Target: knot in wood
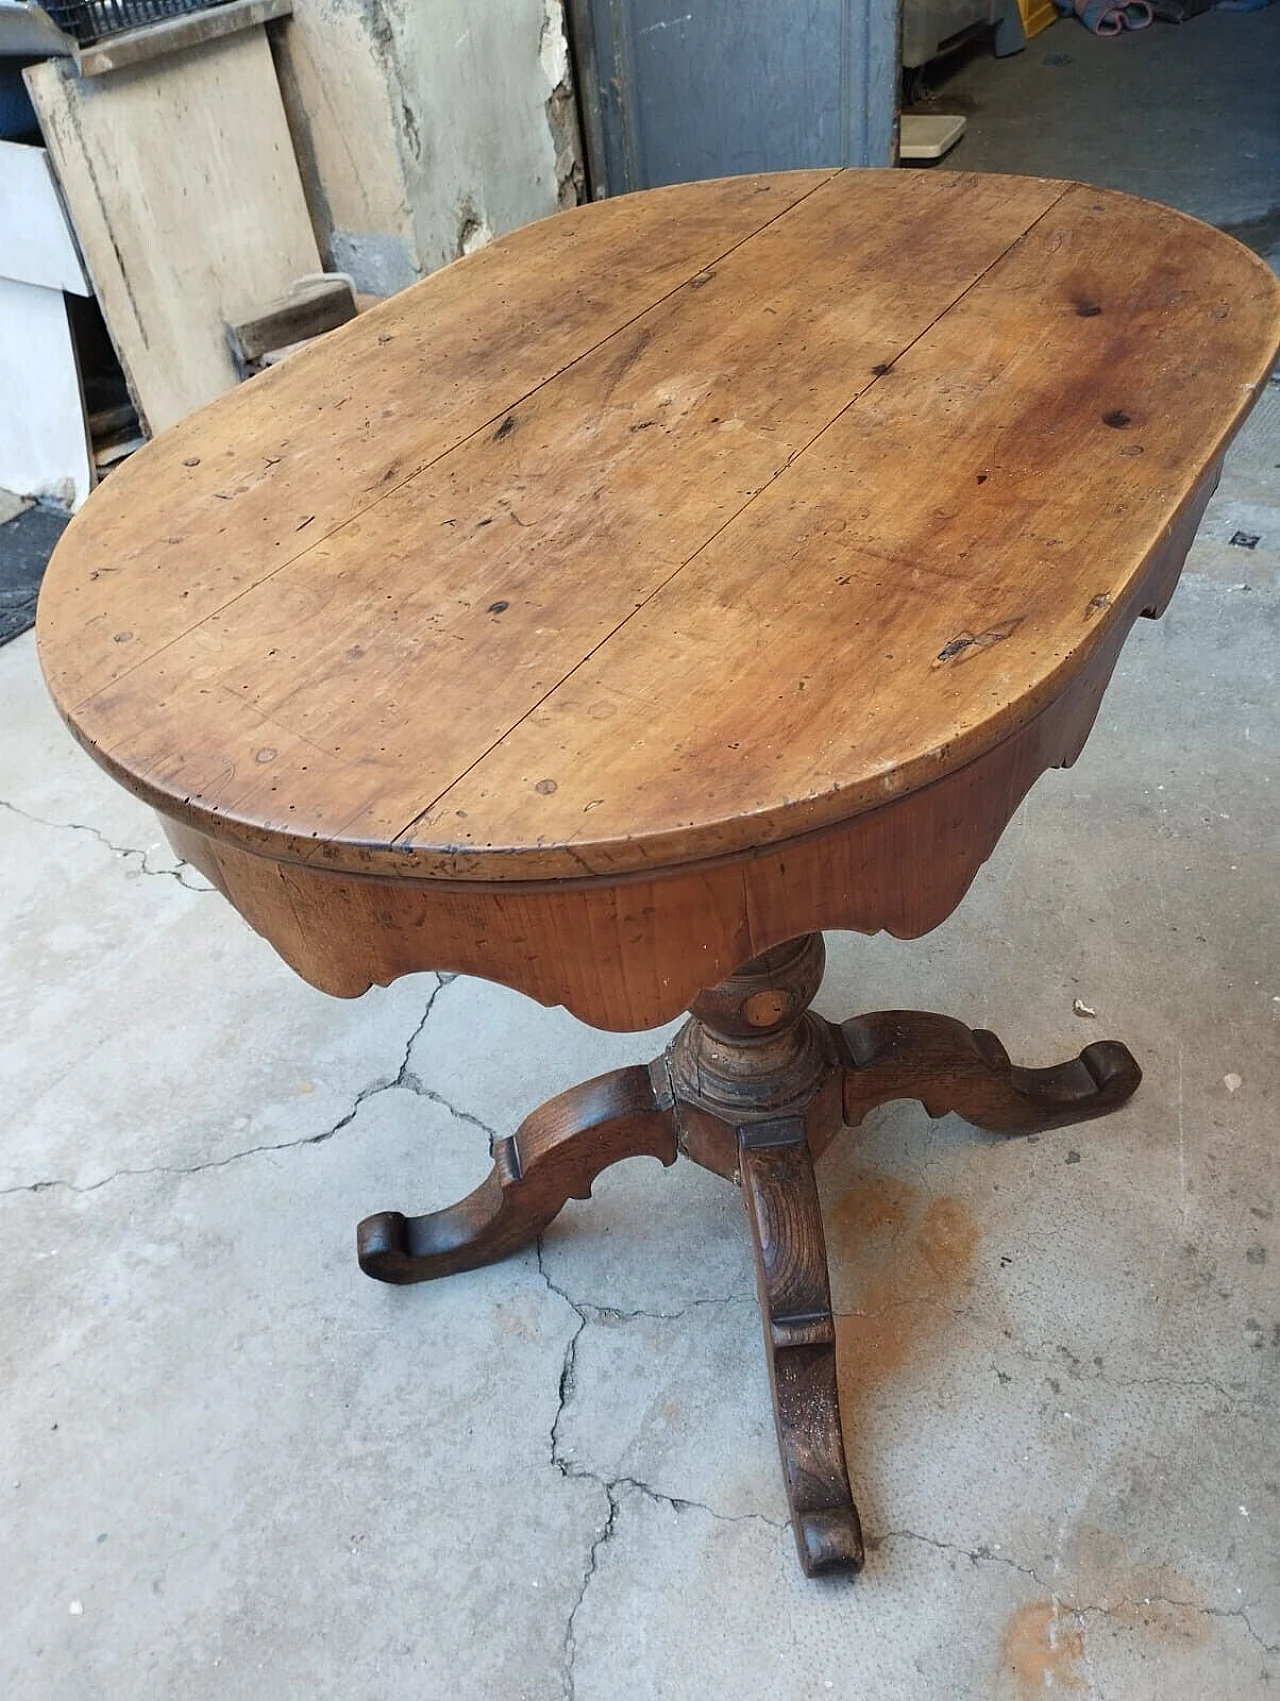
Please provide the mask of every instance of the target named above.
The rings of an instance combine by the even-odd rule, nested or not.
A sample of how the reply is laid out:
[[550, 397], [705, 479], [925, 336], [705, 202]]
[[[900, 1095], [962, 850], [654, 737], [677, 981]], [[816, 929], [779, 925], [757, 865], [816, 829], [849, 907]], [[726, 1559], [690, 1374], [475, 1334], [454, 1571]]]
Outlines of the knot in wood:
[[718, 986], [704, 991], [691, 1007], [692, 1016], [719, 1038], [758, 1043], [795, 1025], [808, 1007], [821, 984], [825, 963], [825, 951], [821, 934], [807, 935], [774, 948], [745, 964]]
[[806, 1105], [833, 1068], [825, 1025], [807, 1009], [821, 982], [826, 957], [821, 935], [807, 935], [755, 958], [715, 988], [703, 992], [692, 1007], [692, 1018], [674, 1040], [667, 1058], [676, 1095], [711, 1112], [731, 1125]]
[[781, 1024], [793, 1013], [794, 1005], [790, 994], [782, 989], [770, 989], [751, 995], [742, 1006], [742, 1015], [750, 1026], [765, 1029]]

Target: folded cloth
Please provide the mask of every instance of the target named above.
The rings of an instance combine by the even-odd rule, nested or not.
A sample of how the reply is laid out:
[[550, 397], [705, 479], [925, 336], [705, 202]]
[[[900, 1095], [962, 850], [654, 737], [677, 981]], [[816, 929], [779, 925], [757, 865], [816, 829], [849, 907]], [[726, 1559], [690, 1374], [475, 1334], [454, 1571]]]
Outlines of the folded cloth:
[[[1059, 11], [1066, 15], [1076, 15], [1095, 36], [1117, 36], [1124, 30], [1142, 30], [1153, 22], [1154, 9], [1149, 0], [1056, 0]], [[1218, 4], [1252, 4], [1255, 0], [1218, 0]]]
[[1101, 37], [1116, 36], [1126, 28], [1124, 5], [1114, 0], [1074, 0], [1073, 10], [1082, 23], [1094, 34]]

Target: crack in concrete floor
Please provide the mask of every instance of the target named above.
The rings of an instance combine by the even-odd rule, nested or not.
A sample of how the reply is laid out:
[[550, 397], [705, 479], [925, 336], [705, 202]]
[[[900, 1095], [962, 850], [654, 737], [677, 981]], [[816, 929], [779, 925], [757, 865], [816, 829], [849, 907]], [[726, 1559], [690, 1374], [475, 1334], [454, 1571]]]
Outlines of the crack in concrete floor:
[[[1248, 1607], [1222, 1608], [1196, 1601], [1154, 1593], [1139, 1597], [1121, 1596], [1106, 1602], [1084, 1602], [1076, 1600], [1055, 1581], [1048, 1580], [1034, 1567], [984, 1545], [972, 1549], [906, 1528], [888, 1530], [867, 1541], [868, 1550], [877, 1550], [902, 1539], [916, 1542], [938, 1551], [966, 1558], [976, 1565], [991, 1563], [1005, 1566], [1035, 1583], [1066, 1616], [1082, 1619], [1091, 1616], [1119, 1619], [1125, 1610], [1155, 1605], [1196, 1612], [1211, 1618], [1240, 1621], [1261, 1650], [1270, 1655], [1280, 1655], [1280, 1646], [1267, 1643], [1251, 1623]], [[1255, 1610], [1260, 1603], [1254, 1602], [1250, 1606]]]
[[[726, 1514], [701, 1501], [670, 1495], [630, 1474], [606, 1477], [565, 1456], [560, 1443], [559, 1426], [574, 1391], [578, 1342], [587, 1327], [640, 1320], [673, 1321], [700, 1307], [755, 1303], [754, 1293], [695, 1297], [677, 1311], [621, 1310], [576, 1299], [555, 1281], [546, 1267], [541, 1237], [536, 1242], [537, 1270], [547, 1289], [569, 1307], [576, 1319], [559, 1372], [558, 1403], [551, 1430], [549, 1462], [563, 1479], [590, 1482], [603, 1493], [608, 1511], [592, 1540], [581, 1585], [566, 1621], [563, 1648], [563, 1674], [567, 1701], [575, 1701], [573, 1670], [577, 1644], [577, 1621], [603, 1550], [612, 1538], [628, 1491], [679, 1512], [695, 1510], [723, 1523], [756, 1522], [777, 1530], [789, 1527], [760, 1513]], [[491, 1151], [501, 1137], [495, 1128], [428, 1085], [410, 1065], [415, 1045], [424, 1032], [440, 995], [457, 976], [437, 974], [435, 987], [404, 1045], [400, 1065], [394, 1077], [375, 1080], [359, 1090], [346, 1113], [325, 1130], [295, 1140], [261, 1144], [195, 1165], [122, 1168], [85, 1187], [57, 1177], [0, 1189], [0, 1197], [60, 1188], [79, 1194], [94, 1194], [118, 1179], [163, 1175], [188, 1176], [223, 1169], [250, 1157], [326, 1143], [354, 1122], [362, 1106], [377, 1095], [397, 1089], [408, 1090], [445, 1110], [451, 1117], [486, 1134]], [[146, 853], [116, 846], [94, 827], [76, 823], [47, 821], [0, 800], [0, 806], [46, 827], [85, 832], [118, 855], [145, 857]]]
[[413, 1046], [426, 1025], [443, 984], [437, 976], [437, 984], [405, 1044], [402, 1061], [394, 1078], [375, 1080], [357, 1093], [349, 1109], [333, 1124], [320, 1132], [286, 1141], [259, 1144], [213, 1159], [187, 1166], [158, 1165], [139, 1167], [121, 1167], [95, 1182], [82, 1186], [61, 1178], [52, 1178], [0, 1188], [0, 1197], [59, 1189], [82, 1195], [96, 1193], [117, 1180], [161, 1175], [186, 1176], [224, 1169], [250, 1157], [324, 1144], [353, 1123], [363, 1105], [380, 1094], [397, 1089], [406, 1089], [439, 1104], [460, 1120], [485, 1128], [476, 1118], [456, 1109], [439, 1095], [421, 1087], [408, 1068]]
[[72, 821], [55, 821], [36, 815], [5, 799], [0, 799], [0, 808], [33, 824], [53, 830], [86, 834], [122, 859], [138, 858], [138, 871], [149, 876], [160, 876], [172, 878], [186, 889], [196, 892], [213, 892], [213, 886], [189, 864], [177, 858], [173, 867], [155, 868], [148, 866], [148, 859], [156, 847], [139, 848], [117, 845], [99, 829], [90, 824]]
[[[577, 1621], [598, 1568], [600, 1555], [615, 1535], [625, 1490], [671, 1508], [678, 1513], [697, 1510], [723, 1523], [758, 1522], [776, 1530], [789, 1526], [758, 1513], [731, 1515], [716, 1510], [707, 1503], [667, 1494], [629, 1474], [608, 1478], [565, 1456], [560, 1443], [560, 1424], [575, 1391], [578, 1345], [584, 1333], [602, 1315], [627, 1321], [639, 1318], [667, 1320], [683, 1316], [684, 1312], [658, 1314], [640, 1311], [622, 1314], [578, 1301], [553, 1279], [546, 1266], [541, 1236], [536, 1243], [537, 1269], [550, 1292], [565, 1302], [578, 1321], [567, 1343], [559, 1375], [558, 1401], [550, 1432], [550, 1462], [564, 1480], [589, 1481], [604, 1493], [608, 1514], [592, 1540], [580, 1589], [568, 1615], [563, 1642], [563, 1672], [565, 1701], [576, 1701], [574, 1670], [577, 1653]], [[722, 1299], [702, 1299], [691, 1304], [718, 1305], [739, 1303], [744, 1295]]]

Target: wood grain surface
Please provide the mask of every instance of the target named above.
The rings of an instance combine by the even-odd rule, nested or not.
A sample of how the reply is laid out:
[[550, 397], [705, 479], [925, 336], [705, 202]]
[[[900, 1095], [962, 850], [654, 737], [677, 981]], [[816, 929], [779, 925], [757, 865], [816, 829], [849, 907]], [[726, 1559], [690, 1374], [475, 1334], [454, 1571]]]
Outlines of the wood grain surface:
[[130, 789], [209, 842], [323, 870], [451, 884], [613, 879], [750, 854], [853, 821], [984, 759], [1076, 690], [1096, 704], [1119, 643], [1157, 576], [1175, 572], [1225, 445], [1255, 398], [1280, 344], [1280, 290], [1263, 265], [1222, 234], [1168, 209], [1081, 185], [948, 173], [833, 172], [684, 186], [592, 205], [529, 228], [445, 270], [185, 422], [118, 471], [70, 526], [49, 570], [38, 623], [41, 658], [60, 709], [84, 744]]
[[[169, 820], [166, 829], [177, 853], [201, 870], [298, 973], [324, 991], [349, 997], [417, 970], [450, 970], [489, 977], [605, 1029], [640, 1030], [674, 1018], [744, 963], [800, 935], [829, 927], [915, 938], [937, 927], [956, 907], [1030, 786], [1046, 769], [1073, 761], [1088, 735], [1128, 626], [1116, 624], [1087, 667], [1048, 707], [993, 749], [922, 787], [825, 829], [747, 853], [631, 875], [533, 882], [418, 879], [403, 871], [376, 875], [275, 858]], [[1191, 530], [1189, 523], [1171, 542], [1138, 588], [1137, 606], [1158, 614], [1174, 587]]]

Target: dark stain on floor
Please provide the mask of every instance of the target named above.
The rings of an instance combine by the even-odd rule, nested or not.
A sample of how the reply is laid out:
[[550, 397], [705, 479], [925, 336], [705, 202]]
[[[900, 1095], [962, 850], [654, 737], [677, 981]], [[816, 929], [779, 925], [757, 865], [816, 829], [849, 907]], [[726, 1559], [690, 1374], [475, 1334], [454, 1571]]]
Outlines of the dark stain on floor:
[[29, 508], [0, 526], [0, 645], [28, 630], [34, 624], [37, 598], [44, 571], [52, 552], [68, 521], [68, 516], [63, 512], [37, 505]]

